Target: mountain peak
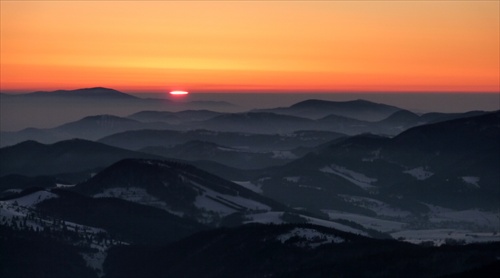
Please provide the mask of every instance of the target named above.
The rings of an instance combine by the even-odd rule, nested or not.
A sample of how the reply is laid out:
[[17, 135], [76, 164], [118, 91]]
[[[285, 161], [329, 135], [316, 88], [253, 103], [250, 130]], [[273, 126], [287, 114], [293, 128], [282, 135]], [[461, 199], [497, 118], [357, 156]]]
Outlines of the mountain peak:
[[136, 99], [136, 97], [110, 88], [100, 87], [91, 87], [87, 88], [84, 88], [72, 90], [67, 90], [45, 91], [39, 91], [31, 93], [25, 94], [25, 96], [33, 96], [42, 97], [46, 96], [59, 97], [90, 97], [109, 98], [132, 99]]

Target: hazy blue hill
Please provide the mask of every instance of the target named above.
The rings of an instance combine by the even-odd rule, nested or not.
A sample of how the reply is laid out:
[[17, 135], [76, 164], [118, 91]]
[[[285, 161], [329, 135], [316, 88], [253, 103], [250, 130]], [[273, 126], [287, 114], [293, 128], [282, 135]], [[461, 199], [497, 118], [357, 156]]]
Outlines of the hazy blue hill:
[[144, 123], [131, 119], [110, 115], [96, 115], [92, 116], [88, 116], [76, 121], [67, 123], [53, 128], [43, 129], [29, 128], [16, 132], [1, 132], [2, 140], [0, 146], [6, 146], [16, 144], [23, 141], [30, 140], [34, 140], [43, 143], [53, 143], [64, 140], [75, 138], [90, 140], [95, 140], [112, 134], [129, 130], [133, 130], [150, 128], [161, 129], [171, 128], [172, 126], [166, 123]]
[[166, 157], [191, 161], [204, 160], [208, 160], [217, 162], [234, 167], [242, 169], [253, 169], [262, 168], [284, 164], [299, 157], [303, 152], [296, 152], [290, 151], [284, 152], [253, 152], [249, 150], [245, 150], [228, 147], [209, 142], [196, 140], [187, 142], [170, 148], [160, 147], [148, 147], [138, 150], [142, 152], [149, 153]]
[[373, 128], [374, 124], [371, 122], [359, 120], [352, 118], [341, 116], [334, 114], [332, 114], [316, 120], [323, 125], [325, 129], [334, 130], [338, 132], [350, 135], [354, 135], [371, 131]]
[[320, 127], [316, 128], [315, 122], [309, 119], [294, 116], [282, 115], [271, 113], [261, 112], [257, 113], [253, 112], [246, 113], [224, 114], [199, 123], [199, 127], [211, 130], [235, 132], [257, 133], [266, 134], [286, 133], [301, 130], [309, 129], [313, 130], [316, 129], [320, 130]]
[[141, 111], [128, 116], [128, 118], [138, 120], [144, 122], [161, 122], [174, 123], [176, 124], [185, 122], [196, 121], [201, 121], [209, 119], [223, 114], [223, 113], [207, 110], [187, 110], [183, 111], [176, 112], [162, 111]]
[[196, 121], [207, 120], [209, 119], [223, 114], [224, 113], [208, 110], [187, 110], [183, 111], [175, 112], [175, 116], [176, 115], [184, 121]]
[[159, 158], [150, 154], [139, 153], [114, 147], [99, 143], [78, 139], [58, 142], [50, 145], [43, 144], [33, 141], [26, 141], [13, 146], [1, 148], [0, 151], [0, 175], [17, 174], [32, 176], [41, 175], [52, 175], [71, 172], [78, 172], [106, 166], [125, 158]]
[[388, 105], [376, 103], [364, 100], [357, 100], [340, 102], [336, 101], [329, 101], [312, 99], [310, 100], [306, 100], [287, 107], [261, 110], [255, 110], [258, 111], [266, 111], [281, 114], [292, 115], [316, 119], [322, 118], [332, 114], [367, 121], [376, 121], [381, 120], [387, 117], [391, 114], [401, 109], [400, 108]]
[[128, 116], [127, 118], [143, 122], [159, 122], [178, 123], [180, 120], [178, 116], [176, 116], [174, 112], [164, 111], [142, 111], [138, 112]]
[[67, 133], [74, 137], [85, 139], [97, 139], [111, 134], [128, 130], [132, 130], [150, 128], [154, 128], [163, 129], [171, 127], [171, 126], [165, 123], [143, 123], [135, 120], [109, 115], [98, 115], [86, 117], [78, 121], [62, 125], [54, 129], [55, 132]]
[[401, 110], [395, 112], [385, 119], [382, 120], [378, 122], [379, 124], [397, 126], [413, 126], [417, 124], [422, 121], [420, 116], [414, 113], [407, 110]]
[[288, 150], [294, 149], [298, 147], [313, 147], [345, 136], [344, 134], [326, 131], [318, 131], [304, 130], [282, 135], [276, 134], [259, 134], [232, 132], [222, 132], [199, 129], [197, 130], [180, 131], [170, 130], [144, 130], [130, 131], [114, 134], [100, 139], [99, 142], [117, 147], [136, 150], [152, 146], [156, 147], [159, 146], [168, 148], [191, 141], [199, 140], [239, 149], [255, 151], [265, 151]]

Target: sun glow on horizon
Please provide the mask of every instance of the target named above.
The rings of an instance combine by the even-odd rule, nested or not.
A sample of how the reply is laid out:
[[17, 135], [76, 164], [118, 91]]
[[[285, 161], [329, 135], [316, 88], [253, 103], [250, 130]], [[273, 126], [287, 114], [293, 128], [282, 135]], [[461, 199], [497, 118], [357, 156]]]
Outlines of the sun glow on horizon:
[[0, 89], [5, 91], [34, 90], [50, 90], [103, 86], [124, 90], [164, 92], [164, 84], [176, 84], [194, 91], [363, 91], [404, 92], [413, 91], [436, 92], [500, 92], [500, 25], [500, 1], [229, 1], [41, 1], [1, 1], [0, 23]]

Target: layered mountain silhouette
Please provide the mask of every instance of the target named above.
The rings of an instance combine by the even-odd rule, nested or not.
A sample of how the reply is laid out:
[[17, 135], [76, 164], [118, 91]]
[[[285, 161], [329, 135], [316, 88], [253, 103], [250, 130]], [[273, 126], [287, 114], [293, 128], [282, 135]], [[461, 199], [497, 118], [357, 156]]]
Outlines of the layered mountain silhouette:
[[[47, 127], [0, 133], [0, 277], [7, 277], [226, 277], [319, 277], [344, 276], [485, 277], [500, 271], [498, 236], [500, 201], [500, 112], [430, 113], [420, 114], [392, 106], [361, 100], [339, 102], [318, 100], [306, 100], [287, 107], [242, 111], [221, 110], [227, 103], [207, 102], [199, 103], [139, 98], [110, 89], [97, 87], [70, 91], [40, 92], [17, 96], [2, 94], [2, 124], [19, 118], [34, 127], [42, 122]], [[64, 122], [51, 124], [57, 113], [64, 116]]]
[[319, 131], [298, 131], [288, 134], [258, 134], [234, 132], [221, 132], [201, 129], [197, 130], [177, 131], [173, 130], [147, 130], [129, 131], [115, 134], [102, 138], [98, 142], [118, 147], [135, 150], [153, 146], [160, 146], [169, 148], [174, 146], [196, 140], [215, 143], [216, 144], [245, 150], [262, 151], [287, 150], [293, 149], [299, 147], [312, 147], [339, 138], [346, 136], [337, 132]]
[[[479, 116], [459, 119], [415, 127], [393, 138], [378, 137], [371, 135], [362, 135], [340, 140], [325, 148], [321, 148], [284, 166], [279, 167], [262, 175], [273, 177], [260, 182], [265, 194], [286, 203], [290, 202], [297, 206], [313, 205], [306, 200], [312, 199], [317, 200], [315, 204], [330, 207], [334, 206], [324, 197], [328, 191], [332, 198], [341, 194], [371, 197], [378, 195], [384, 198], [397, 196], [447, 207], [465, 208], [470, 207], [498, 208], [498, 200], [500, 192], [498, 185], [500, 160], [498, 139], [500, 135], [500, 111]], [[288, 190], [296, 193], [282, 193]], [[304, 198], [306, 194], [311, 194], [309, 198]]]
[[307, 153], [309, 149], [303, 148], [287, 151], [257, 152], [253, 152], [250, 150], [241, 149], [219, 145], [214, 143], [203, 141], [190, 141], [183, 144], [180, 144], [170, 148], [162, 147], [148, 147], [138, 150], [145, 153], [149, 153], [165, 157], [191, 161], [198, 161], [203, 160], [208, 161], [212, 161], [242, 169], [251, 169], [264, 168], [273, 166], [282, 165], [295, 159]]
[[91, 140], [95, 140], [112, 134], [129, 130], [152, 128], [164, 129], [172, 127], [168, 124], [159, 122], [153, 123], [144, 123], [131, 119], [109, 115], [97, 115], [83, 118], [77, 121], [68, 123], [49, 129], [42, 129], [30, 128], [22, 130], [18, 132], [1, 132], [2, 141], [1, 145], [4, 146], [12, 145], [27, 140], [34, 140], [43, 143], [53, 143], [64, 140], [76, 138]]
[[52, 175], [64, 173], [70, 173], [86, 171], [91, 171], [97, 168], [106, 167], [113, 163], [126, 158], [161, 158], [151, 154], [139, 153], [110, 146], [95, 142], [78, 139], [74, 139], [47, 145], [32, 141], [28, 141], [12, 146], [0, 149], [0, 176], [12, 174], [18, 174], [30, 176], [43, 175]]

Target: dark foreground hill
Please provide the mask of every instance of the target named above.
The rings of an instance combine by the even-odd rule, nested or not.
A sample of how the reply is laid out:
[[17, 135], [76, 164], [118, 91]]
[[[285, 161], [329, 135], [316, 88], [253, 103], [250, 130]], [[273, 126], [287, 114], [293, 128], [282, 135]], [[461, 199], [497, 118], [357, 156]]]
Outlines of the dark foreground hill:
[[459, 246], [425, 247], [391, 240], [376, 240], [361, 237], [318, 226], [317, 225], [247, 225], [232, 229], [221, 229], [202, 232], [168, 246], [154, 248], [131, 246], [114, 247], [105, 263], [106, 277], [270, 277], [438, 277], [490, 266], [500, 253], [499, 244], [482, 244]]

